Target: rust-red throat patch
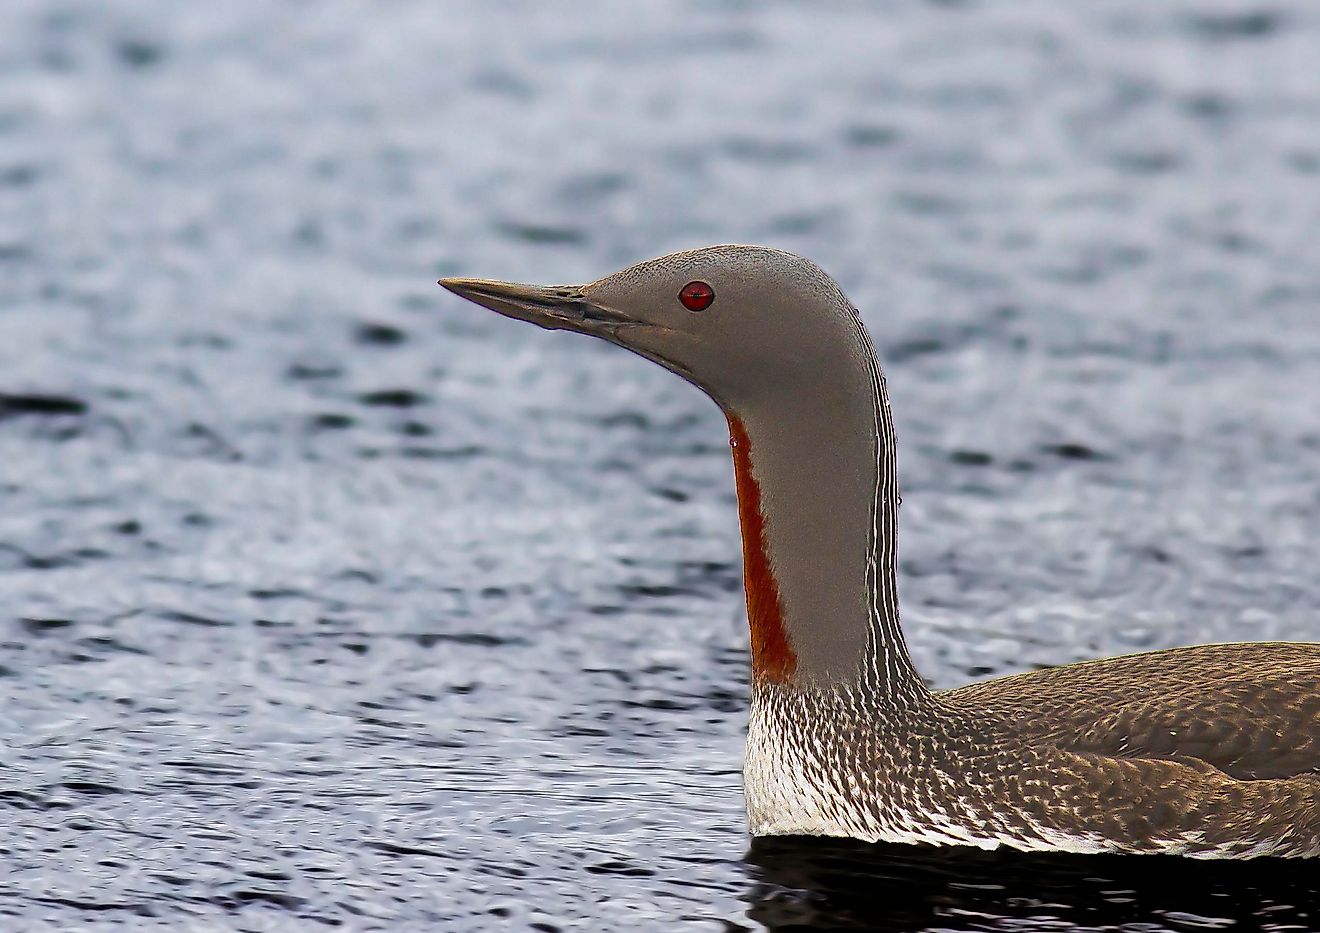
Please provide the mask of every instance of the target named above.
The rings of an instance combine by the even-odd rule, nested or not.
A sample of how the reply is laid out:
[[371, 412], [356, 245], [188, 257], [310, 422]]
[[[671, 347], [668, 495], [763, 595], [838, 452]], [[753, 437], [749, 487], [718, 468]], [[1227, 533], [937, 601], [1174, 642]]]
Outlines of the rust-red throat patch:
[[758, 681], [785, 682], [791, 680], [796, 670], [797, 659], [786, 631], [779, 588], [769, 561], [760, 488], [752, 471], [751, 444], [743, 424], [735, 415], [727, 415], [733, 459], [743, 550], [744, 580], [749, 621], [753, 680]]

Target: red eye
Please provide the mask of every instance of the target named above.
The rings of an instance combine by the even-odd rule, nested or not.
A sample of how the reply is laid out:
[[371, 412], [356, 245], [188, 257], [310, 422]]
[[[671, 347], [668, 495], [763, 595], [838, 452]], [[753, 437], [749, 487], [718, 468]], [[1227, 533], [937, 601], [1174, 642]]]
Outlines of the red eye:
[[711, 305], [715, 297], [714, 291], [707, 283], [700, 281], [693, 281], [684, 286], [679, 293], [678, 297], [683, 306], [693, 312], [703, 311]]

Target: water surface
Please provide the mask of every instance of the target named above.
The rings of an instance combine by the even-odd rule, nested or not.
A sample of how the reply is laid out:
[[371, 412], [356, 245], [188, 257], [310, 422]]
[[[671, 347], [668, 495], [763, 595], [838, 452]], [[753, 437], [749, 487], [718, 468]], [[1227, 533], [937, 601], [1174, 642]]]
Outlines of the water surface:
[[495, 318], [434, 288], [438, 274], [579, 282], [666, 250], [725, 241], [763, 242], [808, 254], [836, 276], [861, 309], [886, 365], [901, 439], [904, 616], [918, 667], [938, 686], [1103, 655], [1210, 641], [1319, 638], [1320, 425], [1315, 402], [1320, 365], [1320, 12], [1301, 3], [603, 3], [315, 2], [194, 4], [9, 0], [0, 11], [0, 798], [0, 911], [5, 929], [204, 926], [255, 929], [859, 929], [1314, 929], [1315, 873], [1293, 866], [1034, 858], [776, 841], [748, 848], [738, 786], [748, 680], [733, 486], [722, 417], [696, 390], [616, 348]]

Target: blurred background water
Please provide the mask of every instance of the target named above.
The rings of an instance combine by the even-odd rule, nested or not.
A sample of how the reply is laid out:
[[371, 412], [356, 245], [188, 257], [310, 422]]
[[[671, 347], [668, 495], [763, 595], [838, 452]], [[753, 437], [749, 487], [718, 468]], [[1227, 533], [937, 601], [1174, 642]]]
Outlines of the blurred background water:
[[434, 288], [442, 273], [575, 283], [670, 249], [743, 240], [808, 254], [840, 279], [877, 339], [900, 427], [905, 618], [917, 664], [937, 686], [1096, 656], [1220, 640], [1318, 638], [1320, 521], [1320, 8], [1299, 2], [828, 2], [502, 3], [8, 0], [0, 8], [0, 920], [4, 928], [439, 929], [1313, 929], [1320, 882], [1298, 867], [1019, 857], [777, 841], [748, 848], [739, 788], [748, 675], [733, 487], [722, 417], [694, 388], [615, 348], [498, 319]]

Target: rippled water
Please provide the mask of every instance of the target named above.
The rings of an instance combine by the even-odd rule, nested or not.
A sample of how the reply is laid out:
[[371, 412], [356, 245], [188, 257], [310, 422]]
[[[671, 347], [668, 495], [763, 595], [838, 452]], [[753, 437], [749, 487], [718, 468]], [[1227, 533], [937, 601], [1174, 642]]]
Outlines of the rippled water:
[[902, 580], [910, 642], [921, 669], [939, 686], [1094, 656], [1207, 641], [1319, 638], [1320, 438], [1320, 11], [1306, 3], [653, 3], [90, 2], [9, 0], [0, 9], [0, 553], [0, 912], [4, 929], [179, 926], [507, 929], [1315, 929], [1313, 867], [1006, 856], [779, 840], [748, 847], [738, 788], [747, 681], [733, 490], [722, 418], [694, 389], [621, 350], [500, 320], [435, 289], [438, 274], [581, 281], [668, 249], [732, 240], [770, 243], [812, 256], [841, 280], [875, 335], [894, 395], [905, 493]]

